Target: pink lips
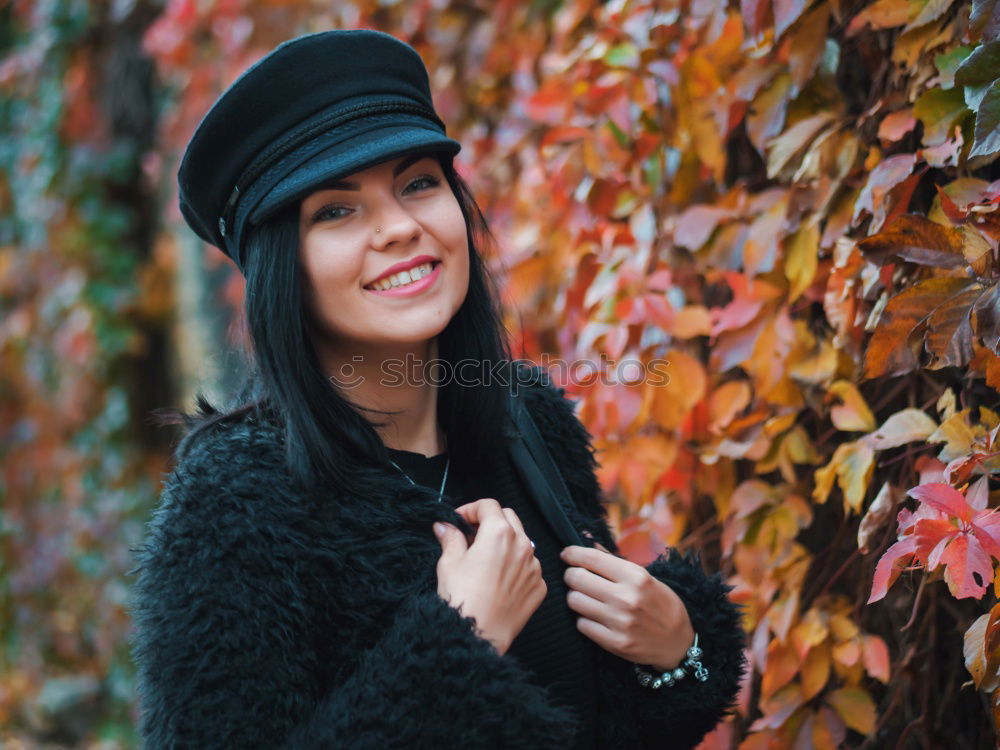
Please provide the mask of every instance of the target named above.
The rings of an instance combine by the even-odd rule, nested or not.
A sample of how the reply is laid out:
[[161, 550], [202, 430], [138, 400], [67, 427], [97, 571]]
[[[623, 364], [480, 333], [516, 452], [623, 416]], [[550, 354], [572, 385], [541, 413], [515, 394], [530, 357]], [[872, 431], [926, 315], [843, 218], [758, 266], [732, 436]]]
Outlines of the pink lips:
[[441, 262], [436, 262], [431, 273], [417, 281], [399, 287], [382, 290], [366, 289], [364, 290], [377, 295], [388, 297], [406, 297], [418, 294], [429, 288], [436, 280], [441, 272]]

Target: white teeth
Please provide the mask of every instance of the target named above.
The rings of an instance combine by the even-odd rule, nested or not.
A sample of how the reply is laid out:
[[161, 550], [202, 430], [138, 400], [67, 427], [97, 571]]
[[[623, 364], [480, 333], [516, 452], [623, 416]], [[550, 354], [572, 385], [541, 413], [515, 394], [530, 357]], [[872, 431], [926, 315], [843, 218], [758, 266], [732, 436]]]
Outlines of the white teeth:
[[429, 262], [390, 276], [374, 283], [369, 286], [376, 290], [385, 290], [405, 285], [417, 281], [432, 272], [433, 264]]

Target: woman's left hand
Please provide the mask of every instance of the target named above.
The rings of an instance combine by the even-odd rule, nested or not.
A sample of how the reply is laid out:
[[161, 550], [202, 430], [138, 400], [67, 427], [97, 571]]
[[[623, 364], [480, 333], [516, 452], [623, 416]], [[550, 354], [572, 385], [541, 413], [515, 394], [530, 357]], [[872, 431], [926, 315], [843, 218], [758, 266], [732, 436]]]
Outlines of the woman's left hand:
[[639, 565], [614, 555], [598, 544], [596, 548], [570, 546], [562, 549], [561, 558], [569, 566], [563, 577], [570, 591], [567, 596], [567, 605], [578, 614], [577, 627], [586, 636], [606, 650], [628, 661], [650, 665], [662, 671], [675, 668], [683, 661], [687, 648], [693, 644], [694, 631], [684, 604], [674, 591]]

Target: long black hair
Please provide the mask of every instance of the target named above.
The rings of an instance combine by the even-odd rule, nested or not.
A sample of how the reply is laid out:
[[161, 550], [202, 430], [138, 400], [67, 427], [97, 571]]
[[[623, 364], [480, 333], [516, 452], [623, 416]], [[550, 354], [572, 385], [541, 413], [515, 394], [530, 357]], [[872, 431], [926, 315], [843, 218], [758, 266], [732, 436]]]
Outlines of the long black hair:
[[[175, 450], [180, 461], [195, 440], [214, 425], [250, 416], [275, 422], [284, 432], [286, 466], [293, 479], [307, 486], [323, 479], [341, 488], [349, 487], [357, 467], [386, 463], [387, 450], [373, 427], [379, 422], [364, 415], [343, 396], [324, 373], [309, 337], [310, 314], [305, 305], [298, 253], [298, 204], [294, 204], [252, 229], [247, 236], [245, 310], [251, 348], [246, 381], [227, 408], [215, 408], [200, 391], [196, 397], [196, 411], [192, 415], [173, 409], [157, 411], [161, 422], [180, 422], [190, 428]], [[480, 252], [493, 239], [488, 224], [469, 187], [455, 169], [451, 157], [440, 157], [442, 170], [465, 218], [469, 251], [469, 288], [463, 303], [438, 338], [438, 358], [451, 376], [459, 362], [479, 362], [477, 378], [444, 377], [438, 393], [438, 421], [445, 432], [450, 458], [468, 471], [475, 472], [501, 447], [509, 410], [510, 350], [499, 307], [497, 288]]]

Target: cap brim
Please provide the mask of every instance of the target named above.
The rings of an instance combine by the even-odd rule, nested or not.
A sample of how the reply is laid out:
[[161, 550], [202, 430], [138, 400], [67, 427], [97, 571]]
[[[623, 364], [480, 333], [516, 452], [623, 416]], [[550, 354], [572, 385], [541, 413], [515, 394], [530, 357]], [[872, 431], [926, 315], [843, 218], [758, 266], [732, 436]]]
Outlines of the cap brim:
[[329, 182], [377, 164], [423, 150], [456, 155], [461, 147], [460, 143], [434, 130], [408, 124], [383, 127], [358, 134], [317, 153], [281, 179], [265, 194], [251, 211], [248, 219], [250, 223], [257, 224], [282, 208], [305, 197]]

